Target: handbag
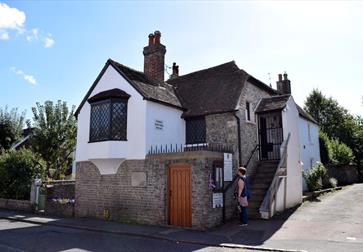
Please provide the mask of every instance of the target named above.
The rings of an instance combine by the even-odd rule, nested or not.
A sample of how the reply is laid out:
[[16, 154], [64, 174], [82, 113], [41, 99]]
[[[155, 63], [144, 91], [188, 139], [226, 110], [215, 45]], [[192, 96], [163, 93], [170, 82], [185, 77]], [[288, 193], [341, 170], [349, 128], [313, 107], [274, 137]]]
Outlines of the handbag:
[[238, 201], [239, 205], [243, 207], [247, 207], [248, 205], [248, 201], [246, 196], [242, 197], [238, 197]]

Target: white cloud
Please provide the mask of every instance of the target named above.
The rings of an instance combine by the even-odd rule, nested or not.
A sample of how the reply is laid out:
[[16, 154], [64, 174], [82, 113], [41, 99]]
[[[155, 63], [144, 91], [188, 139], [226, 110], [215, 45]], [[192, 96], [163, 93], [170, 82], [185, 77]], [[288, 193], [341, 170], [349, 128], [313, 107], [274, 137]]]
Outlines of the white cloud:
[[41, 29], [37, 28], [27, 29], [25, 25], [26, 16], [24, 12], [17, 9], [18, 8], [13, 8], [4, 3], [0, 3], [0, 40], [6, 40], [10, 39], [10, 32], [15, 31], [19, 34], [25, 36], [25, 38], [28, 42], [41, 40], [40, 41], [44, 42], [45, 47], [48, 48], [52, 47], [55, 42], [53, 38], [50, 34], [46, 35], [39, 30]]
[[19, 9], [9, 7], [8, 5], [4, 3], [0, 3], [0, 29], [5, 29], [3, 30], [10, 29], [20, 30], [23, 28], [25, 21], [26, 17], [24, 12], [17, 10]]
[[37, 84], [37, 81], [33, 75], [27, 74], [22, 71], [23, 70], [18, 69], [15, 67], [11, 67], [10, 70], [11, 71], [17, 75], [22, 76], [24, 79], [25, 80], [29, 83], [34, 85]]
[[30, 83], [34, 85], [36, 84], [36, 80], [33, 75], [24, 75], [24, 79]]
[[52, 47], [55, 42], [54, 39], [53, 39], [51, 34], [47, 34], [49, 35], [44, 39], [44, 45], [47, 49], [48, 48]]

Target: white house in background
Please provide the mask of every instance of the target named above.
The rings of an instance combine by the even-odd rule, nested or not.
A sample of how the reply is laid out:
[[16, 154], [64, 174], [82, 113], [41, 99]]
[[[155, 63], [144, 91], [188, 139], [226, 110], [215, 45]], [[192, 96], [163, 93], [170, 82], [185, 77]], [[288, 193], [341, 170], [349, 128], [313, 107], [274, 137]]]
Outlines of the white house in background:
[[[249, 213], [273, 215], [275, 211], [283, 210], [302, 202], [302, 170], [310, 169], [315, 162], [320, 160], [318, 136], [318, 126], [314, 119], [296, 104], [291, 93], [291, 85], [286, 73], [283, 79], [281, 73], [275, 90], [238, 67], [234, 61], [180, 76], [178, 66], [173, 64], [173, 73], [168, 80], [164, 82], [164, 58], [166, 51], [165, 46], [160, 43], [160, 31], [149, 35], [149, 44], [144, 49], [144, 72], [135, 70], [109, 59], [82, 101], [76, 112], [78, 123], [76, 160], [78, 169], [83, 173], [90, 167], [96, 166], [100, 174], [116, 174], [125, 160], [146, 160], [155, 146], [181, 146], [184, 151], [193, 146], [208, 148], [214, 144], [221, 146], [229, 145], [233, 158], [233, 170], [245, 164], [251, 179], [251, 189], [254, 196], [251, 202]], [[216, 173], [207, 167], [204, 175], [207, 180], [213, 174], [212, 181], [217, 181]], [[193, 159], [183, 161], [193, 165]]]

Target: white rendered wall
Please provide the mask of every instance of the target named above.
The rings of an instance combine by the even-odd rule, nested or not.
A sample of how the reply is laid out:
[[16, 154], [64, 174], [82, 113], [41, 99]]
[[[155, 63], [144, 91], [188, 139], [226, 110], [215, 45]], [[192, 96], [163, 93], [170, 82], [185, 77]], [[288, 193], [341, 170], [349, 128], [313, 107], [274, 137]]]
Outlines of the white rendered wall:
[[181, 144], [185, 145], [185, 120], [181, 118], [182, 112], [181, 110], [150, 101], [147, 101], [146, 110], [146, 147], [145, 151], [148, 152], [152, 146], [153, 147], [162, 145], [164, 149], [167, 144], [169, 149], [171, 143], [174, 149], [176, 144], [180, 147]]
[[[78, 116], [77, 144], [76, 159], [77, 162], [82, 161], [105, 159], [141, 159], [145, 158], [145, 150], [146, 138], [145, 134], [146, 102], [143, 98], [111, 65], [109, 65], [107, 69], [92, 92], [91, 97], [98, 93], [115, 88], [119, 88], [127, 93], [131, 96], [128, 101], [127, 114], [127, 141], [108, 141], [89, 143], [90, 117], [90, 105], [87, 101], [83, 106]], [[115, 162], [109, 162], [111, 163], [115, 166]], [[108, 167], [109, 171], [112, 168]]]
[[[287, 169], [286, 202], [286, 207], [289, 208], [294, 206], [302, 202], [302, 173], [300, 161], [299, 119], [299, 115], [294, 101], [291, 96], [289, 100], [288, 100], [286, 108], [282, 112], [282, 117], [284, 140], [285, 142], [290, 132], [290, 137], [288, 145], [287, 154]], [[284, 210], [284, 182], [282, 182], [277, 194], [276, 209], [278, 211]]]
[[[300, 152], [301, 160], [303, 164], [303, 170], [306, 171], [310, 169], [316, 162], [320, 161], [319, 135], [319, 131], [318, 125], [307, 120], [302, 117], [299, 117], [299, 124], [300, 146]], [[305, 181], [303, 181], [303, 190], [306, 191], [307, 187]], [[309, 127], [310, 129], [310, 138], [309, 135]]]

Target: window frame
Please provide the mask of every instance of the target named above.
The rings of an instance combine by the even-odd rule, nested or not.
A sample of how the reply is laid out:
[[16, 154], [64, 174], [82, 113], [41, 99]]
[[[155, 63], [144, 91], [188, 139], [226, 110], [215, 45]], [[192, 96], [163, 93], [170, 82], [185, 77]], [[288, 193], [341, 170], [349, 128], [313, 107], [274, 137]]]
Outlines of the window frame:
[[246, 121], [251, 122], [252, 122], [251, 117], [251, 103], [248, 101], [246, 101], [245, 114], [246, 112]]
[[[91, 107], [90, 111], [89, 132], [89, 143], [101, 142], [108, 141], [128, 141], [127, 138], [127, 134], [128, 106], [128, 98], [125, 98], [119, 97], [117, 98], [107, 98], [100, 100], [90, 102], [90, 107]], [[95, 106], [102, 104], [107, 104], [105, 103], [110, 103], [108, 114], [109, 112], [109, 123], [108, 125], [109, 127], [107, 135], [107, 138], [102, 140], [98, 139], [92, 139], [92, 107]], [[124, 136], [124, 138], [118, 139], [113, 137], [112, 131], [113, 121], [113, 104], [116, 103], [124, 103], [126, 112], [124, 129], [121, 129], [125, 131]]]
[[[184, 119], [186, 124], [185, 127], [186, 132], [185, 133], [185, 139], [186, 145], [201, 144], [205, 144], [206, 142], [206, 121], [205, 116], [200, 116], [196, 117], [193, 117]], [[190, 136], [189, 132], [190, 128], [189, 129], [190, 125], [187, 125], [193, 121], [197, 121], [200, 120], [202, 121], [203, 129], [201, 130], [202, 134], [203, 135], [199, 138], [203, 141], [189, 141], [191, 137]]]

